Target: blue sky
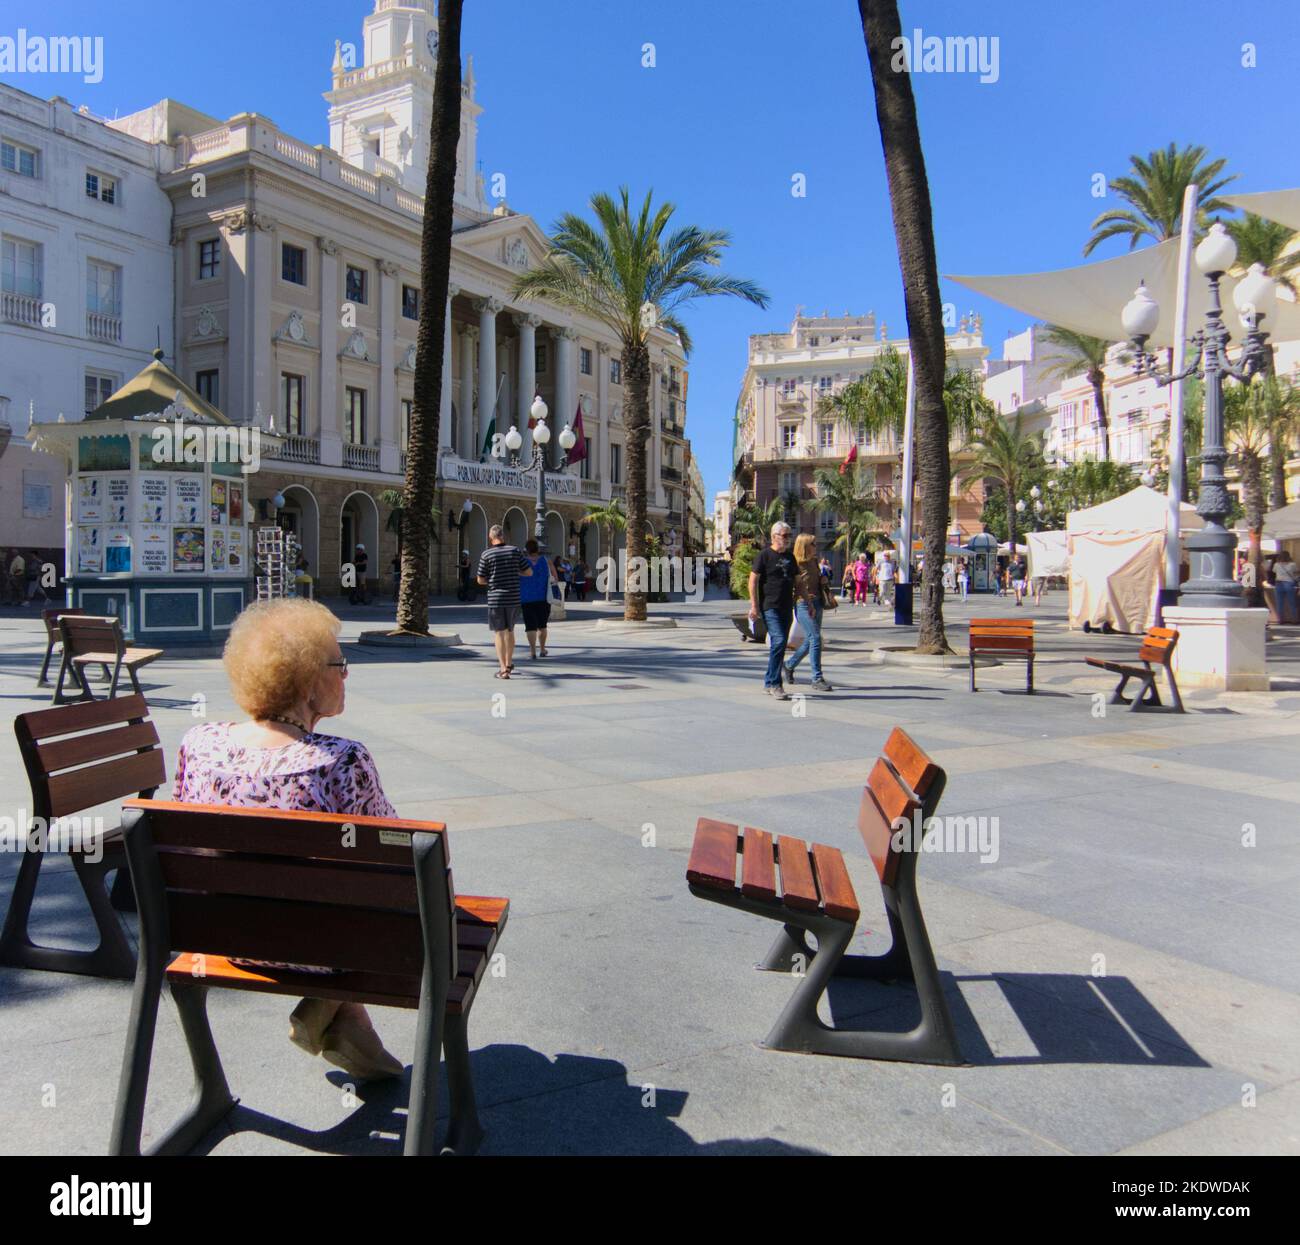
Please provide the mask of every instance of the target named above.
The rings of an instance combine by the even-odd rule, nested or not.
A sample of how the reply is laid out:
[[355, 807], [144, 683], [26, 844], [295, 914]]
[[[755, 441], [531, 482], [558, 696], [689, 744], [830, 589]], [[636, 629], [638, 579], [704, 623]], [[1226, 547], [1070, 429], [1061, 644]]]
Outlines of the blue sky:
[[[786, 329], [798, 303], [812, 313], [875, 310], [894, 336], [904, 330], [900, 280], [866, 57], [854, 0], [466, 0], [463, 49], [474, 56], [481, 116], [478, 149], [484, 174], [506, 173], [510, 205], [548, 228], [562, 210], [583, 210], [592, 191], [626, 184], [676, 203], [680, 220], [732, 232], [726, 268], [759, 282], [772, 298], [767, 311], [732, 300], [709, 300], [686, 312], [694, 339], [687, 424], [710, 496], [729, 482], [732, 416], [749, 334]], [[1017, 0], [901, 0], [904, 32], [998, 37], [998, 81], [934, 73], [914, 76], [942, 273], [1024, 271], [1079, 263], [1090, 220], [1117, 201], [1092, 198], [1091, 176], [1127, 172], [1128, 155], [1172, 142], [1201, 144], [1227, 158], [1241, 192], [1298, 186], [1295, 69], [1300, 62], [1300, 6], [1293, 0], [1225, 4], [1207, 0], [1091, 0], [1086, 4]], [[127, 113], [169, 95], [220, 117], [255, 110], [310, 143], [328, 141], [324, 101], [335, 38], [357, 43], [370, 0], [224, 0], [219, 4], [140, 0], [0, 1], [0, 34], [93, 34], [105, 39], [105, 74], [98, 85], [53, 75], [0, 77], [39, 96], [60, 94], [101, 114]], [[945, 283], [944, 297], [983, 314], [985, 339], [997, 356], [1005, 333], [1023, 328], [1027, 318]], [[656, 68], [640, 65], [645, 42], [656, 44]], [[806, 198], [790, 194], [794, 173], [806, 174]], [[1256, 45], [1256, 67], [1242, 67], [1242, 44]], [[1124, 249], [1111, 242], [1096, 257]]]

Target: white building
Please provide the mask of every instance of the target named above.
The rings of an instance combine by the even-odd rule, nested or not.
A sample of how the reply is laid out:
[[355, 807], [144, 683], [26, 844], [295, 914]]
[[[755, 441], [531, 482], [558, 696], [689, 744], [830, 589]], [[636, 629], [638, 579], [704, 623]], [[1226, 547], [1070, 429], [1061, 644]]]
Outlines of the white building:
[[716, 556], [730, 556], [730, 533], [733, 503], [732, 493], [728, 490], [715, 492], [713, 503], [712, 530], [713, 543], [709, 552]]
[[53, 554], [64, 545], [64, 466], [54, 456], [34, 452], [22, 439], [30, 419], [76, 421], [147, 364], [156, 345], [172, 352], [173, 297], [170, 201], [158, 184], [158, 174], [170, 167], [171, 150], [115, 130], [59, 97], [46, 101], [0, 83], [0, 381], [0, 423], [9, 423], [13, 438], [0, 459], [0, 545], [19, 544]]

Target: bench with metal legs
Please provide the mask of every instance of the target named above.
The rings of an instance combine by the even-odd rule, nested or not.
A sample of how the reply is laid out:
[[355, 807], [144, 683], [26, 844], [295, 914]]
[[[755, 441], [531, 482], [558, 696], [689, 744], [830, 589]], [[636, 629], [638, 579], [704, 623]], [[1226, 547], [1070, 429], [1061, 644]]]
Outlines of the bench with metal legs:
[[64, 680], [70, 677], [80, 689], [80, 700], [95, 700], [86, 671], [87, 665], [100, 665], [110, 682], [108, 697], [116, 697], [122, 671], [126, 672], [137, 695], [143, 694], [136, 671], [163, 655], [163, 650], [132, 647], [126, 645], [119, 618], [65, 613], [58, 618], [57, 623], [62, 641], [62, 655], [57, 682], [52, 699], [53, 704], [60, 704], [69, 698], [64, 695]]
[[[1177, 644], [1178, 634], [1176, 628], [1152, 627], [1145, 632], [1137, 658], [1141, 665], [1089, 656], [1084, 659], [1088, 665], [1122, 676], [1108, 703], [1130, 705], [1131, 712], [1156, 709], [1181, 713], [1185, 711], [1172, 666], [1172, 658]], [[1168, 684], [1172, 705], [1166, 707], [1161, 700], [1156, 679], [1162, 669]], [[1140, 686], [1136, 696], [1126, 697], [1124, 693], [1130, 680], [1137, 680]]]
[[[447, 1061], [450, 1118], [442, 1154], [472, 1154], [483, 1138], [474, 1095], [467, 1031], [469, 1012], [508, 915], [507, 899], [455, 895], [442, 824], [353, 816], [131, 800], [124, 814], [125, 843], [140, 908], [140, 953], [109, 1153], [139, 1155], [154, 1038], [164, 982], [176, 1003], [196, 1082], [191, 1106], [148, 1152], [177, 1155], [191, 1150], [236, 1105], [207, 1016], [207, 995], [215, 987], [418, 1009], [404, 1154], [434, 1154], [440, 1057]], [[327, 975], [259, 963], [263, 957], [278, 964], [313, 964], [334, 970]], [[199, 949], [172, 955], [177, 945]]]
[[[758, 969], [799, 975], [799, 984], [762, 1045], [779, 1050], [939, 1064], [960, 1064], [962, 1059], [916, 891], [916, 866], [920, 848], [912, 828], [932, 816], [944, 789], [945, 774], [901, 729], [895, 728], [869, 776], [859, 812], [859, 829], [880, 881], [892, 942], [888, 950], [878, 955], [847, 954], [861, 911], [839, 849], [766, 832], [700, 818], [687, 871], [690, 893], [706, 900], [779, 922], [783, 926]], [[818, 1003], [835, 977], [911, 981], [922, 1009], [919, 1024], [905, 1033], [831, 1027], [818, 1016]]]

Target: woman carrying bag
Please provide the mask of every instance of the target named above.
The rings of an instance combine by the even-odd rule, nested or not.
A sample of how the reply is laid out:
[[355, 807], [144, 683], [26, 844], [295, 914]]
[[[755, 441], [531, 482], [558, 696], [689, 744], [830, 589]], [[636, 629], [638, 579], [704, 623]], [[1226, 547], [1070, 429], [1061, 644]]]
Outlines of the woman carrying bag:
[[821, 624], [826, 608], [835, 608], [837, 604], [820, 572], [815, 555], [815, 537], [806, 533], [796, 537], [794, 549], [796, 568], [794, 591], [796, 617], [804, 637], [802, 643], [785, 664], [785, 675], [793, 685], [796, 668], [805, 655], [810, 657], [812, 677], [811, 686], [816, 690], [828, 692], [834, 689], [824, 678], [821, 667]]

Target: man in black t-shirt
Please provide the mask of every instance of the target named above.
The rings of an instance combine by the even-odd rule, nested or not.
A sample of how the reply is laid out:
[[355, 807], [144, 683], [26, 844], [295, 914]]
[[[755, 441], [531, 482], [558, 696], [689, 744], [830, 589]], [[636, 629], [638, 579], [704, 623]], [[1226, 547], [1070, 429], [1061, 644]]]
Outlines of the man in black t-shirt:
[[504, 529], [499, 525], [493, 525], [489, 531], [489, 548], [481, 555], [476, 571], [477, 583], [488, 588], [488, 618], [499, 663], [497, 678], [508, 679], [514, 667], [515, 626], [521, 611], [520, 578], [533, 575], [531, 564], [518, 548], [505, 543]]
[[762, 614], [768, 631], [769, 659], [765, 679], [765, 691], [779, 700], [789, 700], [782, 683], [783, 659], [794, 613], [793, 592], [796, 565], [791, 546], [792, 529], [783, 520], [771, 527], [771, 544], [758, 555], [753, 564], [748, 584], [750, 601], [749, 616], [752, 623]]

